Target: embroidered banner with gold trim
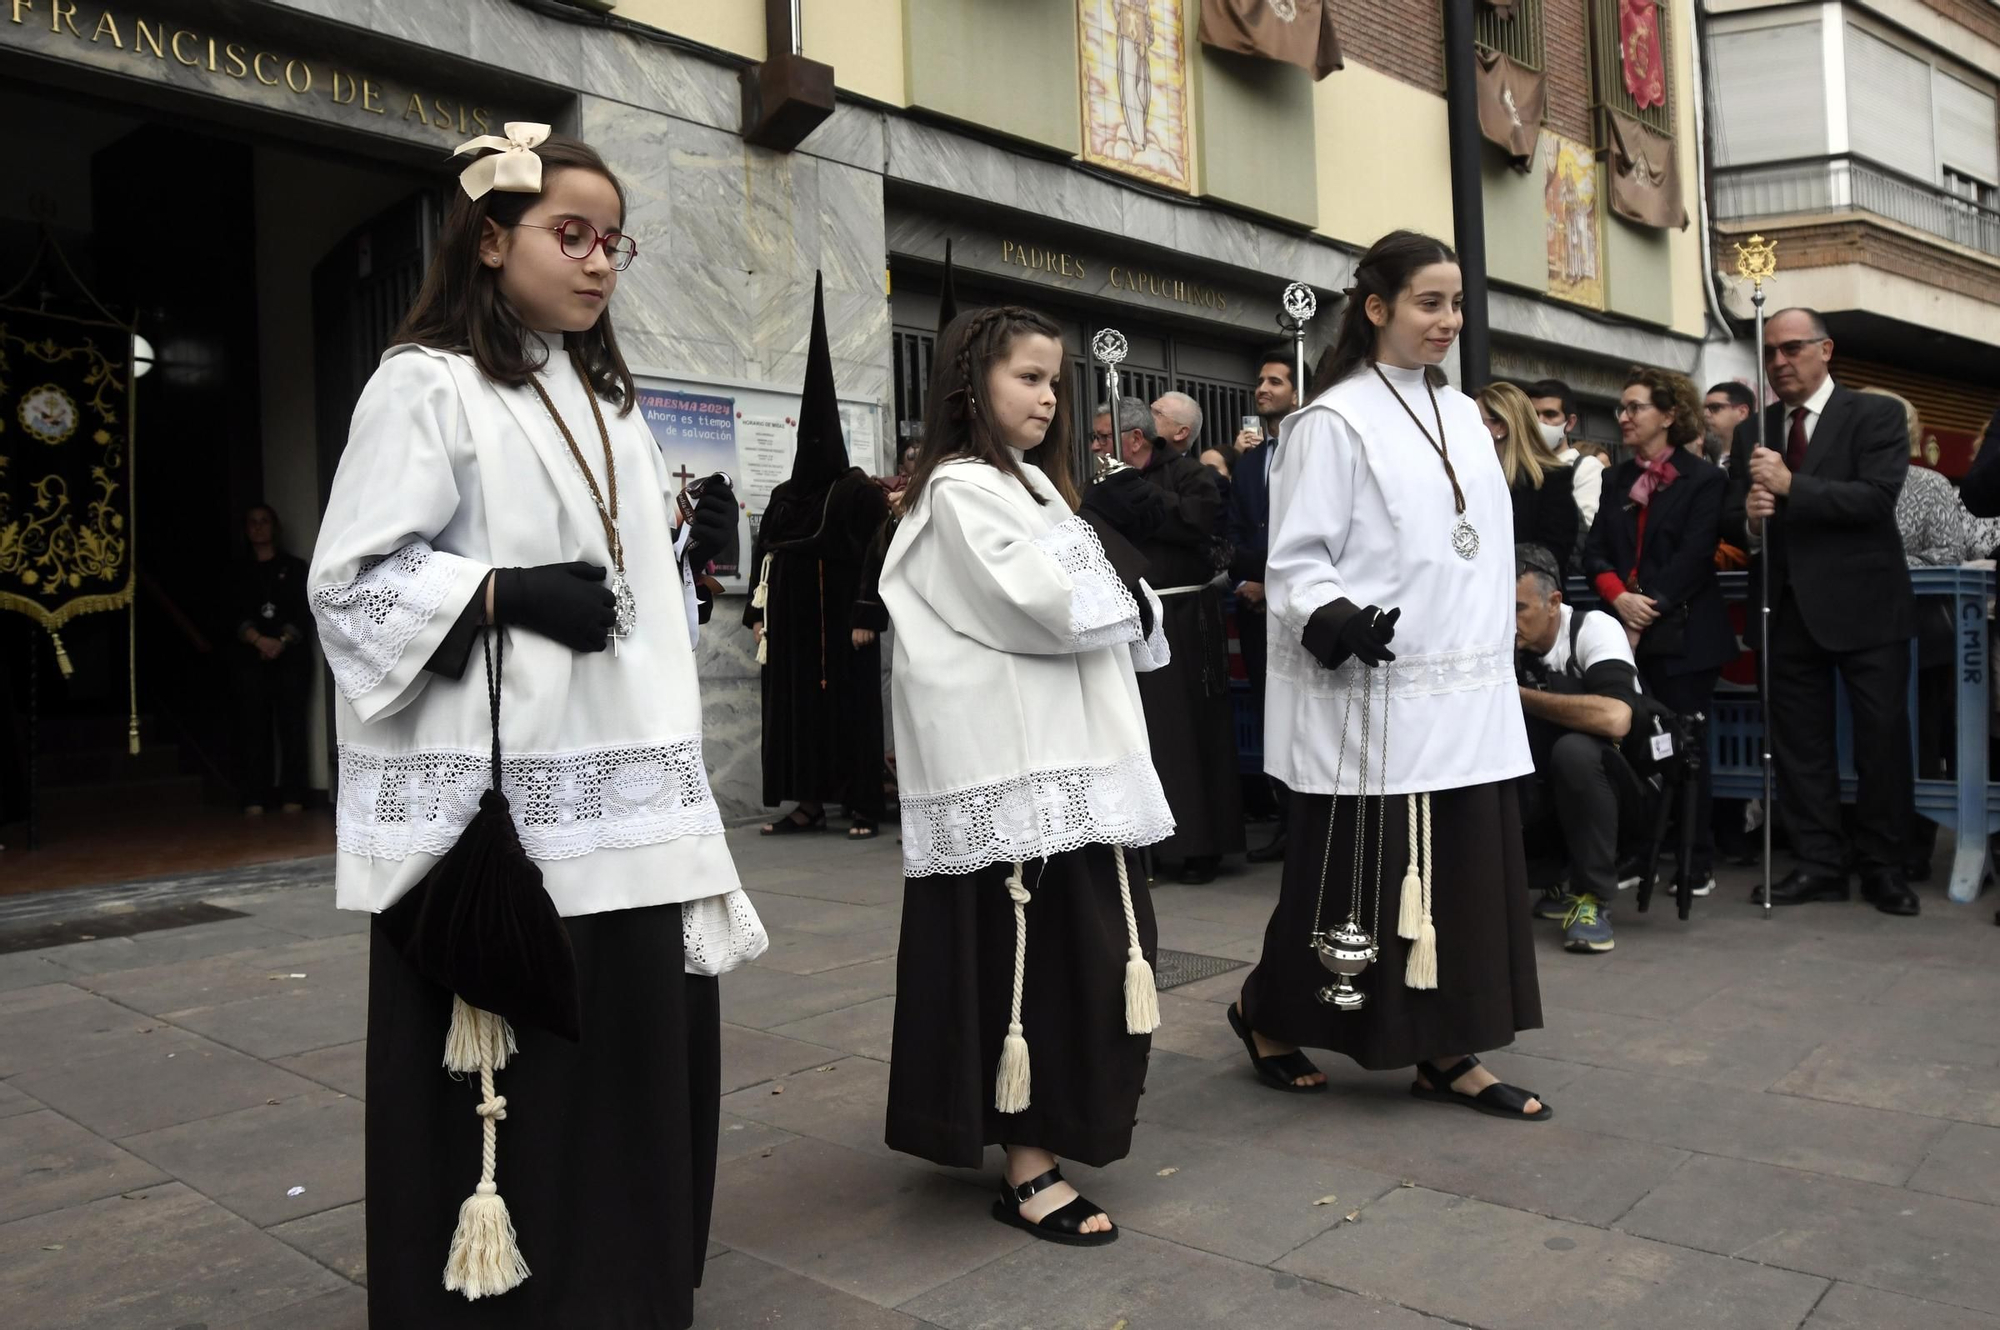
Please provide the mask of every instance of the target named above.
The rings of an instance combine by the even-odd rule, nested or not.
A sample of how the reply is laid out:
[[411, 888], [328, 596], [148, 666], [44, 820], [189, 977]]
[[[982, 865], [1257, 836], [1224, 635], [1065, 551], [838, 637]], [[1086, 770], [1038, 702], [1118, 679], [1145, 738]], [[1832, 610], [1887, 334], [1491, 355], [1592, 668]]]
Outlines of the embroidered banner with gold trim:
[[131, 335], [121, 326], [0, 305], [0, 609], [21, 612], [52, 633], [79, 615], [126, 606], [134, 593], [134, 564], [131, 537]]

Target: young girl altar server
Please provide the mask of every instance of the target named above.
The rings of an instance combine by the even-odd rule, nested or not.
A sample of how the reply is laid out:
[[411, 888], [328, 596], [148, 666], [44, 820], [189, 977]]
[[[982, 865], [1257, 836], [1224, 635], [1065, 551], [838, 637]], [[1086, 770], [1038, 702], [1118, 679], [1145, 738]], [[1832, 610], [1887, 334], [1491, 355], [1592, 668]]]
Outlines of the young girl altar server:
[[1425, 235], [1391, 232], [1362, 257], [1313, 401], [1283, 422], [1271, 477], [1273, 501], [1266, 587], [1271, 620], [1265, 768], [1293, 789], [1293, 842], [1260, 960], [1228, 1014], [1260, 1079], [1279, 1091], [1324, 1092], [1325, 1078], [1297, 1047], [1331, 1048], [1371, 1071], [1415, 1066], [1412, 1095], [1521, 1121], [1545, 1121], [1553, 1114], [1534, 1092], [1502, 1084], [1472, 1054], [1510, 1044], [1516, 1032], [1542, 1024], [1514, 779], [1533, 769], [1514, 670], [1514, 538], [1509, 490], [1478, 408], [1437, 371], [1461, 329], [1461, 273], [1451, 250]]
[[1134, 672], [1165, 662], [1159, 608], [1120, 529], [1139, 536], [1163, 514], [1136, 470], [1097, 484], [1078, 515], [1069, 471], [1070, 429], [1060, 328], [1034, 311], [1005, 305], [959, 316], [940, 338], [920, 457], [903, 496], [901, 523], [886, 556], [879, 589], [895, 629], [893, 718], [900, 779], [905, 883], [886, 1138], [892, 1147], [947, 1166], [979, 1167], [987, 1144], [1003, 1144], [1007, 1158], [993, 1217], [1046, 1240], [1095, 1247], [1117, 1238], [1111, 1218], [1061, 1178], [1058, 1155], [1099, 1167], [1127, 1155], [1157, 1015], [1153, 914], [1131, 851], [1168, 837], [1174, 824], [1150, 756]]
[[640, 415], [607, 307], [636, 252], [619, 183], [593, 148], [518, 122], [459, 149], [478, 155], [460, 178], [425, 285], [357, 405], [310, 570], [310, 597], [339, 694], [338, 905], [380, 913], [420, 882], [471, 821], [488, 782], [493, 720], [478, 650], [484, 624], [503, 663], [499, 737], [513, 825], [565, 927], [574, 958], [583, 1033], [577, 1043], [529, 1026], [499, 1032], [482, 1078], [445, 1069], [446, 1029], [458, 1030], [452, 993], [420, 975], [374, 923], [370, 962], [366, 1120], [370, 1324], [386, 1327], [655, 1328], [691, 1326], [711, 1217], [719, 1094], [718, 973], [753, 956], [765, 942], [735, 873], [703, 766], [693, 576], [735, 521], [734, 498], [716, 486], [677, 533], [665, 464]]

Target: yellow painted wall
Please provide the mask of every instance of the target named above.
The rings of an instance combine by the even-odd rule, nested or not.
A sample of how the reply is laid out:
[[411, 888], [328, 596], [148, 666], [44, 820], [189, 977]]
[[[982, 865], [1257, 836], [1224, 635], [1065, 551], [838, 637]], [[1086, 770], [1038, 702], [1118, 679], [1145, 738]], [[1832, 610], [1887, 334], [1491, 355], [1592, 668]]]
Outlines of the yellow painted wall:
[[837, 89], [893, 105], [908, 105], [902, 0], [803, 0], [803, 43], [805, 56], [833, 66]]
[[759, 61], [765, 58], [764, 0], [620, 0], [615, 11], [618, 16]]
[[1073, 153], [1080, 153], [1079, 30], [1075, 0], [903, 0], [907, 103], [997, 132]]
[[1313, 119], [1318, 147], [1318, 233], [1363, 248], [1390, 230], [1406, 226], [1448, 239], [1452, 232], [1446, 112], [1443, 99], [1349, 60], [1345, 68], [1314, 85]]
[[1548, 283], [1547, 238], [1543, 163], [1538, 153], [1527, 174], [1513, 169], [1500, 149], [1482, 141], [1482, 178], [1488, 278], [1546, 294]]

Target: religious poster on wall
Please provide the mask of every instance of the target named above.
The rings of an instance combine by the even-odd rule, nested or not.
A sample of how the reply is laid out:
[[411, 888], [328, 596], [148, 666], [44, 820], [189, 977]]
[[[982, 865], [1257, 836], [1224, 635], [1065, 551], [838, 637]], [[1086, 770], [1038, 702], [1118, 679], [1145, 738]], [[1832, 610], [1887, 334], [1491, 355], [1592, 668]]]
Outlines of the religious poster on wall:
[[[635, 369], [639, 406], [668, 467], [669, 483], [676, 491], [687, 482], [720, 471], [730, 474], [744, 516], [739, 527], [738, 563], [714, 566], [714, 574], [727, 594], [748, 594], [750, 569], [746, 567], [758, 525], [773, 490], [790, 477], [796, 447], [800, 393], [759, 384], [706, 382]], [[843, 399], [838, 406], [851, 462], [874, 475], [881, 468], [882, 406], [872, 400]]]
[[1591, 146], [1544, 130], [1539, 152], [1545, 174], [1545, 230], [1549, 294], [1556, 298], [1601, 310], [1606, 307], [1601, 250], [1601, 219], [1595, 158]]
[[1084, 160], [1183, 192], [1192, 189], [1183, 0], [1082, 0], [1079, 5], [1080, 59]]
[[133, 595], [134, 567], [131, 539], [130, 436], [130, 332], [116, 325], [0, 306], [0, 609], [22, 613], [53, 634], [77, 615], [124, 607]]

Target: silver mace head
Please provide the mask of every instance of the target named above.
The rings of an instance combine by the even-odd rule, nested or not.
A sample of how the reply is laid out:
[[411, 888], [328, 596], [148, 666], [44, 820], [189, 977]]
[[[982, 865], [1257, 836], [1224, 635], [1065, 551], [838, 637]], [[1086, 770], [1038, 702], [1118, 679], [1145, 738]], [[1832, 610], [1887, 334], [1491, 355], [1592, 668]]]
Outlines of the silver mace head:
[[1316, 313], [1316, 295], [1309, 286], [1301, 282], [1293, 282], [1286, 286], [1282, 294], [1282, 304], [1286, 314], [1297, 324], [1302, 324], [1313, 318]]
[[1337, 977], [1335, 983], [1317, 990], [1317, 1000], [1345, 1011], [1357, 1010], [1365, 1005], [1366, 997], [1352, 983], [1378, 956], [1379, 950], [1372, 936], [1351, 921], [1314, 937], [1314, 949], [1322, 965]]
[[1093, 356], [1098, 361], [1115, 367], [1127, 357], [1129, 349], [1128, 341], [1123, 333], [1113, 328], [1102, 328], [1093, 337], [1091, 347]]

